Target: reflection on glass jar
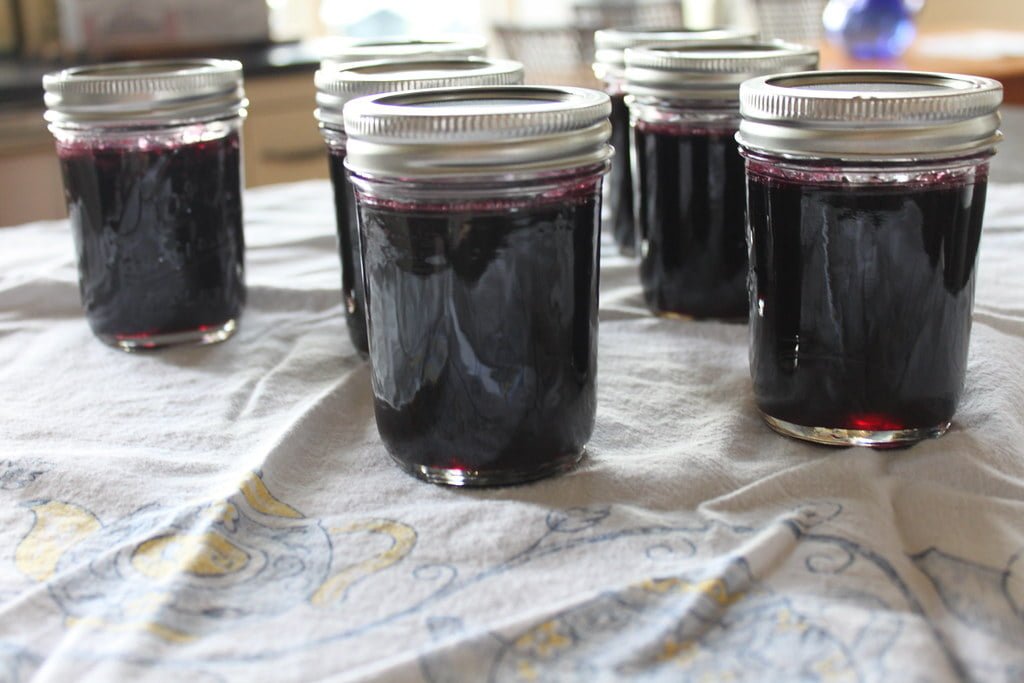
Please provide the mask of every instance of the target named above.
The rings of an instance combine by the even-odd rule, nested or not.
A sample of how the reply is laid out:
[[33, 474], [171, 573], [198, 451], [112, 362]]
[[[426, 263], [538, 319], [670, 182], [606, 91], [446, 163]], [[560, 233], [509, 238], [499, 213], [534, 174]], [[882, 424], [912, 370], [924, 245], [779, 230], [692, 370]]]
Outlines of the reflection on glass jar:
[[344, 116], [349, 138], [348, 164], [359, 210], [375, 410], [378, 428], [389, 453], [409, 472], [433, 482], [461, 485], [514, 484], [566, 470], [578, 462], [593, 429], [596, 405], [597, 300], [600, 187], [610, 157], [607, 95], [579, 88], [508, 87], [442, 90], [367, 98], [351, 103]]

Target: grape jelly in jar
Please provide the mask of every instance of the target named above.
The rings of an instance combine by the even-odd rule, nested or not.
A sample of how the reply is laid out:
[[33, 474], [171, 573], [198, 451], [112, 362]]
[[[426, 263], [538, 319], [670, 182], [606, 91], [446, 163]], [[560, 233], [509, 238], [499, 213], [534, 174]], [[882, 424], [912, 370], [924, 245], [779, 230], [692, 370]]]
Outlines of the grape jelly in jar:
[[350, 341], [361, 354], [369, 353], [365, 314], [365, 299], [358, 239], [358, 224], [353, 193], [344, 167], [347, 140], [344, 129], [343, 110], [347, 102], [358, 97], [382, 93], [430, 88], [482, 85], [519, 85], [523, 78], [522, 64], [508, 60], [489, 60], [478, 57], [434, 57], [420, 56], [415, 59], [392, 59], [358, 62], [347, 64], [324, 64], [315, 74], [318, 107], [315, 113], [328, 148], [330, 175], [333, 184], [338, 243], [341, 268], [342, 295]]
[[624, 88], [625, 68], [625, 50], [633, 47], [669, 44], [678, 46], [711, 42], [744, 42], [753, 40], [755, 32], [737, 29], [688, 30], [682, 27], [632, 27], [597, 30], [594, 35], [595, 51], [594, 74], [603, 82], [605, 92], [609, 94], [612, 104], [610, 120], [612, 125], [611, 143], [615, 150], [610, 171], [604, 183], [605, 225], [610, 231], [622, 254], [635, 256], [636, 235], [634, 213], [629, 137], [629, 111]]
[[626, 90], [632, 97], [630, 104], [634, 197], [639, 241], [641, 282], [647, 306], [658, 315], [703, 319], [747, 320], [747, 255], [745, 232], [743, 164], [734, 136], [739, 124], [738, 86], [744, 79], [761, 74], [801, 70], [817, 66], [817, 51], [797, 45], [772, 40], [764, 43], [711, 42], [704, 44], [664, 45], [626, 49]]
[[216, 59], [119, 63], [68, 69], [44, 77], [49, 127], [55, 137], [76, 251], [82, 304], [91, 329], [102, 341], [124, 350], [149, 349], [178, 344], [210, 343], [224, 340], [234, 332], [245, 301], [240, 155], [240, 129], [246, 106], [240, 63]]
[[597, 299], [601, 180], [610, 157], [607, 95], [586, 89], [506, 86], [444, 89], [377, 96], [354, 101], [345, 109], [349, 169], [359, 212], [375, 412], [379, 432], [388, 451], [407, 471], [432, 482], [459, 485], [515, 484], [567, 470], [578, 461], [593, 430], [596, 404]]
[[770, 76], [745, 83], [741, 90], [743, 120], [738, 137], [746, 162], [750, 256], [750, 364], [756, 403], [769, 426], [783, 434], [825, 444], [898, 447], [947, 431], [964, 386], [989, 159], [997, 142], [1001, 86], [988, 78], [909, 72], [856, 71]]

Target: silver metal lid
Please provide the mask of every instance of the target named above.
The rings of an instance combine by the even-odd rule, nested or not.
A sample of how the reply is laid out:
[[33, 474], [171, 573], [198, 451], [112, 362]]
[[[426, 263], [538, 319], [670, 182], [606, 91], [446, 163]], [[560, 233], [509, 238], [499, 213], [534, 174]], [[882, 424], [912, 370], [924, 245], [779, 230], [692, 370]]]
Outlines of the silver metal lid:
[[52, 124], [68, 127], [106, 125], [126, 126], [139, 125], [174, 125], [238, 115], [247, 105], [243, 85], [242, 65], [238, 61], [213, 59], [178, 59], [111, 63], [69, 68], [43, 76], [44, 100], [48, 108], [44, 117]]
[[425, 39], [412, 37], [400, 37], [376, 39], [355, 39], [344, 44], [330, 57], [323, 60], [320, 66], [321, 70], [336, 68], [350, 62], [389, 59], [408, 59], [438, 57], [486, 57], [487, 42], [484, 38], [469, 36], [470, 37]]
[[763, 75], [806, 70], [816, 68], [818, 61], [818, 51], [810, 47], [776, 40], [752, 43], [730, 42], [716, 42], [700, 44], [652, 46], [627, 49], [625, 53], [626, 67], [624, 88], [629, 94], [667, 98], [733, 100], [737, 97], [740, 84], [747, 79]]
[[726, 29], [689, 30], [683, 27], [674, 28], [658, 27], [631, 27], [618, 29], [605, 29], [596, 31], [594, 35], [595, 49], [595, 58], [594, 71], [598, 78], [621, 77], [625, 68], [625, 50], [642, 46], [702, 44], [708, 42], [730, 42], [735, 43], [753, 41], [757, 34], [753, 30]]
[[358, 97], [386, 92], [394, 92], [422, 89], [482, 85], [517, 85], [523, 82], [523, 64], [510, 60], [492, 60], [475, 57], [442, 57], [433, 59], [397, 60], [380, 60], [353, 63], [330, 69], [319, 69], [315, 75], [317, 109], [315, 115], [320, 122], [336, 128], [343, 127], [343, 108], [345, 103]]
[[766, 76], [742, 84], [740, 94], [742, 120], [738, 136], [739, 142], [748, 148], [789, 155], [861, 159], [925, 158], [931, 156], [968, 154], [989, 149], [1000, 140], [998, 108], [1002, 100], [1002, 85], [996, 81], [981, 77], [941, 73], [871, 70], [813, 72]]
[[347, 165], [358, 174], [412, 177], [430, 177], [489, 174], [531, 170], [560, 170], [605, 162], [610, 156], [610, 99], [605, 93], [576, 87], [496, 86], [424, 90], [368, 96], [350, 101], [344, 108], [344, 124], [348, 136]]

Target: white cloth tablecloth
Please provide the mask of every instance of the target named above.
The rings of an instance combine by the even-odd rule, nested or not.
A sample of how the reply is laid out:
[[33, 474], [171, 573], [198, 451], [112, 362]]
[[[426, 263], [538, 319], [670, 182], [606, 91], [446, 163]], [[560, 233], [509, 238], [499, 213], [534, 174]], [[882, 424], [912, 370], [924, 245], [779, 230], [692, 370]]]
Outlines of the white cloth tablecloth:
[[255, 190], [246, 196], [249, 302], [237, 335], [225, 344], [130, 355], [106, 347], [92, 336], [80, 311], [71, 237], [66, 222], [36, 223], [0, 231], [0, 681], [550, 681], [871, 681], [1024, 681], [1024, 185], [992, 184], [986, 218], [966, 392], [947, 436], [902, 450], [827, 449], [776, 436], [757, 417], [751, 396], [745, 325], [654, 319], [642, 306], [634, 263], [603, 247], [597, 427], [581, 467], [567, 475], [516, 488], [465, 491], [422, 483], [399, 470], [385, 454], [374, 425], [367, 367], [349, 344], [342, 315], [330, 185], [320, 181]]

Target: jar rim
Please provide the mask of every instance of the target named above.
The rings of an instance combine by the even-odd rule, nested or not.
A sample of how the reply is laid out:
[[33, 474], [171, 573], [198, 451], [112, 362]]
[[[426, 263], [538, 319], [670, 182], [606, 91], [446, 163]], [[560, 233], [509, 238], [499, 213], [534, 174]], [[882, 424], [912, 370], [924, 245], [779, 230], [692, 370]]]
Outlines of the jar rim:
[[593, 191], [598, 180], [608, 172], [609, 162], [604, 162], [551, 171], [532, 171], [473, 176], [409, 178], [360, 172], [351, 168], [346, 160], [350, 182], [362, 198], [376, 197], [393, 206], [403, 205], [420, 210], [469, 210], [493, 204], [493, 200], [510, 200], [517, 204], [557, 203], [566, 196], [564, 191], [568, 189], [585, 190], [587, 194]]
[[653, 26], [634, 26], [630, 27], [602, 29], [594, 32], [595, 54], [594, 68], [598, 78], [621, 76], [625, 66], [625, 50], [629, 48], [662, 44], [682, 45], [691, 43], [697, 45], [707, 42], [742, 42], [753, 41], [757, 35], [756, 31], [727, 27], [715, 27], [704, 29], [693, 29], [682, 26], [675, 27]]
[[334, 126], [344, 126], [343, 109], [347, 102], [358, 97], [388, 92], [464, 86], [519, 85], [523, 79], [523, 65], [517, 61], [459, 56], [439, 56], [413, 59], [383, 59], [354, 62], [329, 68], [321, 68], [314, 74], [317, 108], [315, 116], [322, 123]]
[[338, 68], [351, 62], [386, 59], [404, 59], [438, 57], [486, 57], [487, 47], [487, 39], [477, 36], [441, 36], [433, 37], [411, 36], [392, 37], [365, 39], [348, 39], [332, 46], [332, 54], [321, 61], [320, 69]]
[[708, 41], [698, 44], [689, 43], [642, 46], [625, 50], [624, 91], [637, 96], [650, 96], [671, 99], [734, 99], [738, 97], [740, 85], [749, 79], [770, 74], [805, 71], [817, 67], [819, 54], [816, 48], [780, 40], [757, 41]]
[[749, 148], [798, 155], [830, 155], [861, 158], [908, 158], [946, 154], [961, 155], [990, 148], [1001, 140], [999, 106], [1002, 100], [1002, 85], [990, 78], [938, 72], [870, 70], [845, 70], [769, 75], [745, 82], [740, 88], [740, 111], [742, 118], [738, 141]]
[[599, 91], [580, 87], [516, 85], [512, 86], [471, 86], [382, 93], [355, 99], [345, 105], [345, 125], [350, 138], [382, 142], [405, 140], [417, 142], [463, 142], [474, 140], [510, 139], [567, 132], [584, 129], [608, 117], [611, 109], [609, 96]]
[[237, 115], [249, 104], [244, 94], [242, 64], [235, 60], [187, 58], [183, 59], [143, 60], [81, 65], [46, 74], [43, 78], [44, 100], [47, 107], [45, 119], [55, 125], [124, 125], [128, 123], [179, 124]]
[[600, 91], [573, 87], [505, 85], [444, 88], [373, 95], [352, 100], [344, 108], [348, 161], [351, 168], [371, 172], [421, 177], [496, 172], [511, 169], [557, 169], [602, 162], [612, 155], [607, 143], [610, 136], [610, 97]]

